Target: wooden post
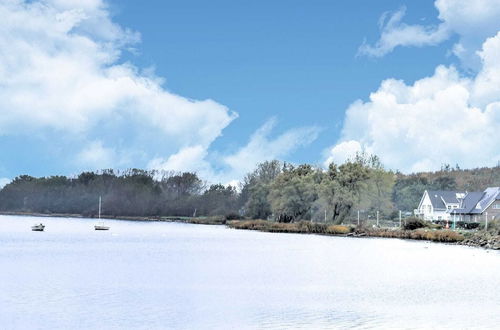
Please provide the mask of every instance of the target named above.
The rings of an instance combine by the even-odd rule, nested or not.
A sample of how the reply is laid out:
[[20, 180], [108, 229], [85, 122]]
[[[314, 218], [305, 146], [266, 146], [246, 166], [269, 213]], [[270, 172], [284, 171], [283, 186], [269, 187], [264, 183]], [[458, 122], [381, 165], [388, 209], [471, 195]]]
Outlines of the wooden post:
[[399, 210], [399, 226], [401, 229], [402, 225], [402, 212], [403, 211]]
[[378, 210], [376, 216], [377, 214], [377, 218], [376, 221], [377, 221], [376, 224], [378, 228], [379, 226], [379, 211]]
[[359, 227], [360, 223], [360, 212], [358, 209], [357, 214], [357, 224]]
[[486, 211], [485, 216], [486, 216], [485, 227], [485, 231], [489, 230], [488, 229], [488, 214]]

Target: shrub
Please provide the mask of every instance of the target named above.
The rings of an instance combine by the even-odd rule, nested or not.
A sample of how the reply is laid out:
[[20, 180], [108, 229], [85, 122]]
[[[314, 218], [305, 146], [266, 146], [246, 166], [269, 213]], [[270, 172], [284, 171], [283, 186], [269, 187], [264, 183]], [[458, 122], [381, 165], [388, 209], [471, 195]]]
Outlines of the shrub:
[[325, 233], [326, 231], [326, 227], [328, 227], [324, 224], [311, 222], [309, 221], [301, 221], [297, 223], [296, 224], [299, 231], [299, 232], [308, 233]]
[[[489, 232], [495, 235], [500, 235], [500, 219], [494, 219], [496, 220], [492, 220], [488, 221], [488, 232]], [[485, 223], [481, 223], [479, 226], [480, 229], [483, 230], [485, 229]]]
[[421, 228], [427, 227], [428, 224], [423, 220], [419, 218], [415, 217], [410, 217], [406, 219], [405, 218], [404, 229], [407, 230], [413, 230]]
[[341, 225], [329, 225], [326, 229], [326, 233], [331, 234], [346, 234], [350, 232], [351, 232], [351, 228], [347, 226]]
[[240, 220], [244, 218], [240, 215], [236, 213], [228, 213], [230, 214], [226, 214], [225, 219], [229, 221], [230, 220]]

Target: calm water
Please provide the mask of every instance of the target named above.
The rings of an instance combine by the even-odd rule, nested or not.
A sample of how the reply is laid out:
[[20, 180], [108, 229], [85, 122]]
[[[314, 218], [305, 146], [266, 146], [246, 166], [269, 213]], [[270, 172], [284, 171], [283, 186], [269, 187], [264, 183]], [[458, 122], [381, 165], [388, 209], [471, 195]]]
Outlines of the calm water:
[[[498, 328], [500, 323], [500, 253], [471, 248], [398, 240], [341, 238], [307, 235], [274, 234], [232, 230], [217, 226], [119, 221], [106, 221], [112, 227], [109, 232], [93, 231], [94, 220], [86, 219], [38, 218], [0, 216], [0, 329], [165, 329], [253, 329], [393, 328]], [[31, 232], [30, 225], [41, 221], [47, 225], [45, 232]]]

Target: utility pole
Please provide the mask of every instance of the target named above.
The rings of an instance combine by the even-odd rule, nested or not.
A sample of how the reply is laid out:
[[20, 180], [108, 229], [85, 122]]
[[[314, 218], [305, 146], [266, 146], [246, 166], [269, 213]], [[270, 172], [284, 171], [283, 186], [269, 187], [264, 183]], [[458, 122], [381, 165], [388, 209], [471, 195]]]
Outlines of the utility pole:
[[486, 232], [488, 229], [488, 214], [486, 211], [485, 216], [486, 216], [485, 227]]
[[360, 223], [360, 212], [358, 209], [357, 214], [357, 224], [359, 227]]
[[327, 220], [327, 211], [325, 208], [324, 213], [324, 221], [326, 224]]
[[402, 212], [403, 211], [399, 210], [399, 226], [401, 229], [402, 225]]
[[376, 224], [378, 228], [379, 226], [379, 211], [377, 211], [376, 217], [377, 215]]

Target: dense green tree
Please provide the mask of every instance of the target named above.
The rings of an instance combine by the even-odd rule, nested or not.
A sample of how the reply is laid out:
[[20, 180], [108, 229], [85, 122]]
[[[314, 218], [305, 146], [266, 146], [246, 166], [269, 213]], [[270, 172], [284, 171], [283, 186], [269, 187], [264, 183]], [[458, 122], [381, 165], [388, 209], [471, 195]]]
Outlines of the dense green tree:
[[242, 206], [244, 214], [248, 217], [256, 219], [267, 219], [272, 213], [271, 206], [268, 198], [271, 187], [271, 185], [282, 170], [282, 163], [276, 160], [268, 161], [258, 164], [256, 169], [252, 172], [246, 175], [242, 183], [239, 201], [239, 205]]
[[277, 176], [270, 187], [269, 200], [271, 205], [271, 209], [276, 220], [282, 222], [292, 222], [298, 220], [310, 220], [312, 216], [313, 206], [318, 197], [318, 188], [323, 176], [322, 171], [309, 165], [302, 165], [295, 167], [289, 165], [284, 167], [283, 172]]
[[393, 199], [395, 206], [398, 210], [407, 211], [412, 211], [417, 208], [420, 200], [424, 191], [430, 188], [427, 178], [414, 174], [415, 175], [404, 176], [399, 174], [394, 187], [393, 194]]
[[367, 181], [370, 176], [369, 168], [362, 162], [356, 161], [349, 161], [339, 166], [334, 164], [330, 164], [325, 178], [322, 182], [320, 190], [320, 197], [316, 209], [326, 211], [327, 220], [336, 223], [340, 223], [346, 219], [350, 214], [354, 206], [360, 201], [362, 190], [366, 188]]
[[391, 171], [387, 171], [383, 166], [379, 158], [375, 155], [368, 155], [364, 153], [356, 154], [354, 161], [363, 165], [368, 171], [368, 177], [364, 186], [360, 193], [360, 199], [355, 208], [358, 210], [363, 210], [373, 214], [379, 211], [386, 215], [390, 214], [394, 207], [392, 199], [392, 194], [396, 179], [396, 175]]
[[434, 179], [432, 183], [430, 188], [434, 190], [456, 190], [457, 188], [456, 180], [452, 177], [447, 175], [443, 176], [441, 176]]

